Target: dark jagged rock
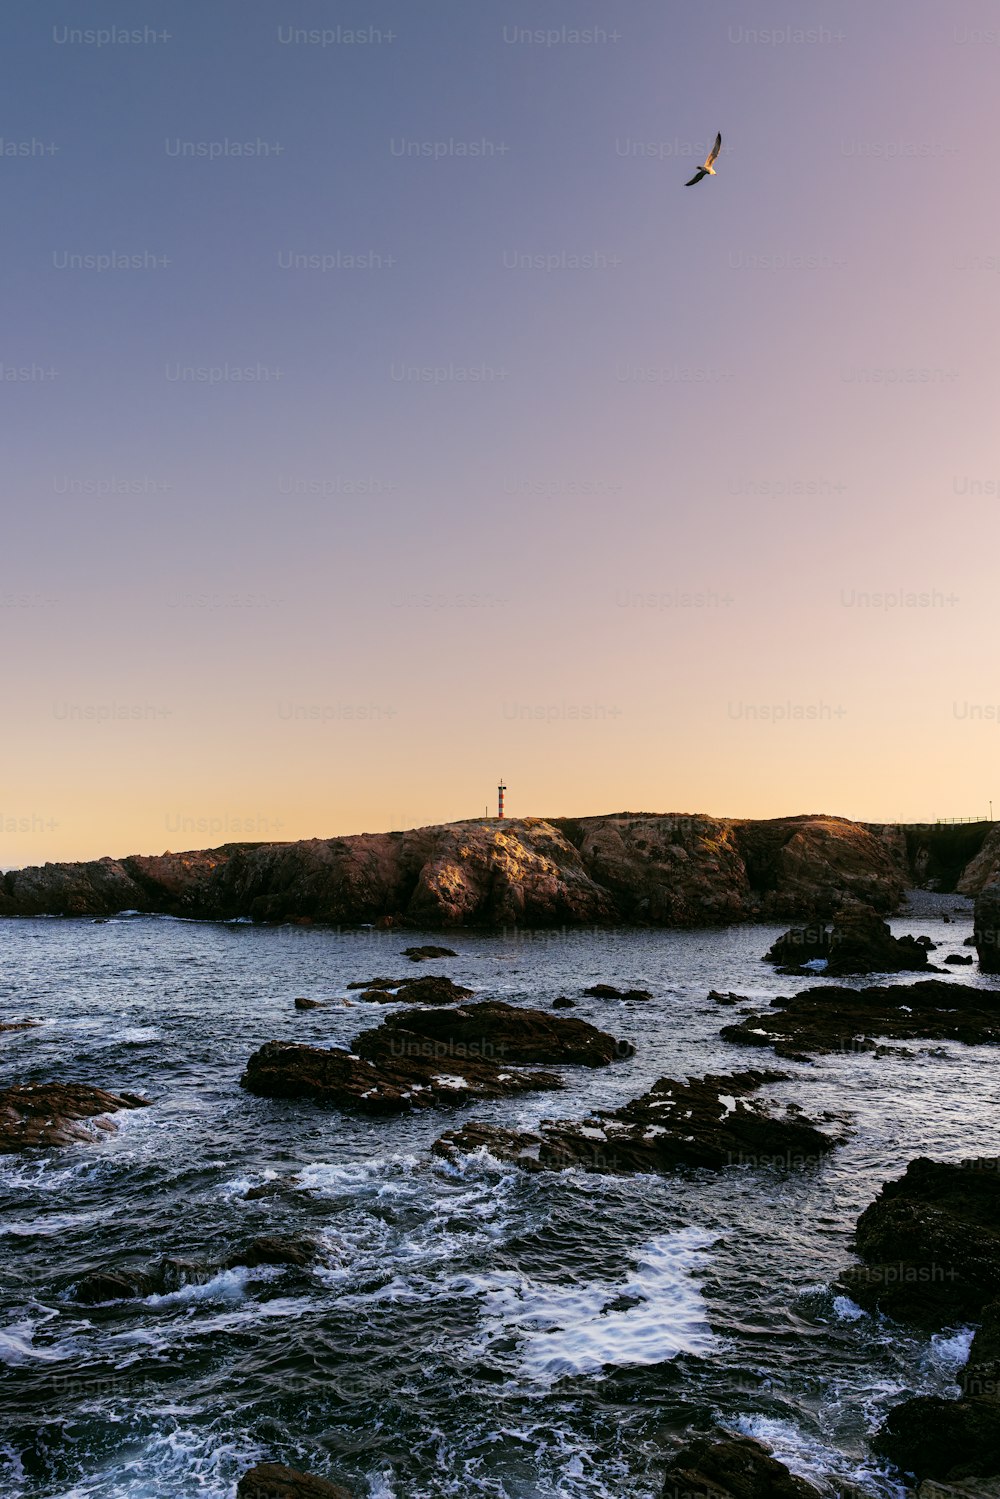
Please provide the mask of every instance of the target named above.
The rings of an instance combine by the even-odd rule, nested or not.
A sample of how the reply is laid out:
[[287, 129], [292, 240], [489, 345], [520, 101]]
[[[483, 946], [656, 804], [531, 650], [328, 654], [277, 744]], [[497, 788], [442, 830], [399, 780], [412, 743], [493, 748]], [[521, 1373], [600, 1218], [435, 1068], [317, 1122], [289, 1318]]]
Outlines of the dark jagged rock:
[[370, 980], [349, 982], [345, 987], [349, 990], [394, 990], [412, 981], [406, 978], [400, 979], [395, 979], [384, 977], [376, 977]]
[[666, 1471], [661, 1499], [820, 1499], [819, 1491], [803, 1480], [791, 1474], [787, 1467], [774, 1458], [770, 1447], [754, 1438], [738, 1436], [696, 1438], [675, 1455]]
[[376, 1063], [342, 1049], [325, 1049], [272, 1040], [251, 1056], [240, 1082], [247, 1091], [265, 1097], [291, 1099], [307, 1098], [370, 1115], [389, 1115], [420, 1108], [463, 1105], [475, 1100], [504, 1097], [531, 1090], [562, 1088], [562, 1078], [551, 1073], [501, 1068], [492, 1062], [474, 1058], [462, 1058], [457, 1072], [443, 1070], [443, 1064], [423, 1058], [384, 1056]]
[[400, 980], [378, 979], [366, 983], [350, 983], [347, 989], [362, 989], [362, 1000], [386, 1003], [404, 1002], [409, 1004], [432, 1005], [450, 1005], [472, 997], [472, 990], [456, 984], [446, 976], [425, 975], [418, 978], [408, 978]]
[[708, 999], [722, 1006], [735, 1006], [741, 1004], [748, 1004], [749, 1000], [747, 996], [740, 995], [730, 991], [725, 993], [712, 989], [708, 995]]
[[654, 997], [650, 991], [639, 988], [632, 988], [625, 990], [621, 990], [614, 986], [603, 983], [599, 983], [584, 990], [584, 994], [591, 997], [604, 998], [610, 998], [634, 1001], [643, 1001], [650, 1000]]
[[806, 927], [792, 928], [775, 942], [765, 956], [766, 961], [778, 964], [781, 972], [799, 974], [810, 972], [803, 965], [809, 961], [822, 960], [826, 962], [825, 974], [831, 978], [857, 974], [928, 970], [927, 947], [918, 939], [907, 936], [894, 938], [888, 925], [874, 909], [860, 905], [845, 906], [836, 913], [831, 927], [821, 921]]
[[240, 1479], [236, 1492], [236, 1499], [353, 1499], [352, 1495], [342, 1487], [327, 1480], [299, 1472], [279, 1464], [266, 1463], [255, 1466]]
[[321, 1247], [317, 1241], [307, 1235], [289, 1236], [267, 1235], [252, 1239], [222, 1262], [222, 1269], [241, 1267], [252, 1269], [264, 1266], [284, 1266], [304, 1268], [313, 1263], [322, 1255]]
[[1000, 973], [1000, 881], [996, 881], [985, 886], [976, 897], [974, 911], [974, 944], [977, 949], [981, 971], [988, 973]]
[[246, 1200], [256, 1200], [273, 1197], [277, 1197], [298, 1191], [308, 1193], [311, 1189], [301, 1187], [301, 1177], [296, 1174], [264, 1182], [248, 1189], [244, 1195]]
[[543, 1120], [537, 1132], [511, 1130], [474, 1121], [439, 1138], [432, 1150], [447, 1158], [485, 1148], [495, 1156], [530, 1171], [577, 1168], [601, 1172], [665, 1172], [684, 1165], [718, 1170], [732, 1165], [799, 1166], [815, 1162], [838, 1143], [791, 1106], [783, 1117], [771, 1113], [759, 1101], [748, 1099], [762, 1084], [785, 1079], [781, 1073], [747, 1072], [681, 1082], [661, 1078], [648, 1093], [615, 1111], [601, 1111], [581, 1122]]
[[551, 1008], [556, 1009], [566, 1009], [575, 1007], [576, 1002], [572, 999], [565, 996], [558, 996], [552, 1002]]
[[294, 1001], [294, 1005], [297, 1010], [304, 1011], [309, 1011], [328, 1007], [321, 1002], [304, 997], [296, 997]]
[[17, 1032], [36, 1027], [41, 1025], [41, 1021], [33, 1019], [22, 1019], [22, 1020], [6, 1022], [0, 1022], [0, 1033], [13, 1032]]
[[758, 1047], [772, 1047], [778, 1056], [799, 1060], [804, 1053], [875, 1051], [874, 1037], [896, 1040], [951, 1040], [974, 1044], [1000, 1043], [1000, 1005], [994, 992], [932, 978], [909, 985], [872, 986], [859, 989], [832, 986], [807, 989], [794, 996], [774, 999], [767, 1010], [751, 1013], [745, 1020], [723, 1028], [721, 1034], [725, 1040]]
[[249, 1270], [271, 1265], [304, 1269], [322, 1256], [321, 1246], [309, 1236], [291, 1237], [266, 1236], [253, 1239], [221, 1261], [204, 1263], [166, 1255], [149, 1267], [105, 1266], [86, 1273], [75, 1282], [71, 1290], [71, 1299], [79, 1304], [93, 1305], [165, 1294], [179, 1290], [186, 1286], [203, 1284], [222, 1271], [243, 1267]]
[[61, 1146], [76, 1142], [94, 1140], [96, 1131], [113, 1132], [116, 1125], [105, 1116], [118, 1111], [149, 1106], [150, 1101], [130, 1093], [113, 1094], [87, 1084], [52, 1084], [18, 1085], [0, 1091], [0, 1154], [9, 1154], [35, 1147]]
[[984, 1157], [950, 1165], [921, 1158], [910, 1162], [904, 1175], [883, 1185], [879, 1196], [859, 1217], [855, 1242], [865, 1263], [851, 1268], [835, 1284], [864, 1307], [930, 1329], [972, 1320], [980, 1323], [960, 1378], [961, 1399], [920, 1396], [893, 1407], [874, 1441], [875, 1449], [917, 1480], [972, 1481], [974, 1493], [986, 1493], [975, 1484], [1000, 1481], [1000, 1187], [1000, 1157]]
[[442, 1062], [446, 1060], [486, 1059], [507, 1064], [542, 1064], [600, 1066], [633, 1054], [636, 1048], [577, 1018], [556, 1018], [542, 1011], [495, 1001], [483, 1001], [448, 1009], [418, 1009], [401, 1012], [355, 1038], [351, 1048], [362, 1057], [374, 1062], [402, 1058], [422, 1058]]
[[454, 957], [459, 956], [455, 951], [447, 947], [431, 945], [413, 946], [403, 949], [403, 955], [416, 962], [430, 959]]
[[[959, 1481], [979, 1479], [1000, 1481], [1000, 1411], [993, 1402], [967, 1399], [956, 1400], [924, 1396], [905, 1401], [890, 1411], [874, 1442], [875, 1449], [904, 1472], [912, 1474], [918, 1479], [953, 1480]], [[977, 1499], [983, 1491], [976, 1489]]]
[[953, 954], [946, 955], [943, 961], [947, 964], [956, 965], [971, 965], [974, 961], [972, 954]]
[[910, 1162], [904, 1175], [884, 1184], [876, 1200], [863, 1212], [857, 1223], [856, 1244], [864, 1263], [842, 1274], [837, 1284], [863, 1307], [932, 1329], [950, 1321], [975, 1318], [988, 1302], [1000, 1296], [1000, 1158], [986, 1157], [952, 1165], [921, 1158]]

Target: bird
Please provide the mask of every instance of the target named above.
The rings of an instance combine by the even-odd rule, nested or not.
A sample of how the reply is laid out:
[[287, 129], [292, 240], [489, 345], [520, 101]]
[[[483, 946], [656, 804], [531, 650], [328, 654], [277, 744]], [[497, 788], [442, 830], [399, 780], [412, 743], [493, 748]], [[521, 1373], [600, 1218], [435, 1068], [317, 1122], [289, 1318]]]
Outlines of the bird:
[[685, 185], [690, 186], [700, 182], [707, 175], [716, 175], [714, 164], [720, 152], [722, 140], [721, 132], [716, 135], [715, 142], [706, 160], [696, 173]]

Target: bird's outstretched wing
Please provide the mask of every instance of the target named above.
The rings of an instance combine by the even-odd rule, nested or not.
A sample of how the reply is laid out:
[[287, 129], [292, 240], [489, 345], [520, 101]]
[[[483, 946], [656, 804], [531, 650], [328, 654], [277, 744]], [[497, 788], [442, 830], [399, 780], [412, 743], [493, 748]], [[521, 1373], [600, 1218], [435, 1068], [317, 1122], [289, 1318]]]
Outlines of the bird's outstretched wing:
[[707, 165], [714, 165], [721, 149], [722, 139], [721, 132], [719, 132], [707, 160]]
[[704, 169], [699, 169], [693, 177], [689, 181], [685, 183], [685, 186], [690, 186], [699, 183], [707, 174]]

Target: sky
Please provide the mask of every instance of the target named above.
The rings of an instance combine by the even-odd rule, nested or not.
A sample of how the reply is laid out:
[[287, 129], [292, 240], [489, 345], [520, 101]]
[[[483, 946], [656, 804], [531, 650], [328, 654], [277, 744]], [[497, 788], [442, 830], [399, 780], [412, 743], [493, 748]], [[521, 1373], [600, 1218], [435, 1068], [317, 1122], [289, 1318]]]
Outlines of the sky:
[[[991, 3], [678, 4], [655, 0], [150, 0], [5, 0], [0, 25], [3, 509], [0, 866], [420, 826], [493, 812], [502, 775], [509, 816], [586, 815], [626, 809], [755, 817], [820, 811], [879, 822], [985, 815], [999, 786], [1000, 676], [996, 673], [1000, 228], [995, 162], [1000, 21]], [[718, 176], [684, 187], [719, 129]]]

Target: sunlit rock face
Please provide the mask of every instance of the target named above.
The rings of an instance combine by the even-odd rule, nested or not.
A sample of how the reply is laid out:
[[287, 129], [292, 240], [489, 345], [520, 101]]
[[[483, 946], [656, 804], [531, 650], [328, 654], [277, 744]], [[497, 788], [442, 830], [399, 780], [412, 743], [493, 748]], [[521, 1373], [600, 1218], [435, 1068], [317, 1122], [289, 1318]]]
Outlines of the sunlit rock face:
[[899, 843], [882, 831], [838, 818], [811, 816], [755, 822], [673, 814], [624, 813], [583, 819], [470, 821], [397, 832], [274, 844], [230, 844], [217, 849], [37, 867], [0, 876], [0, 914], [99, 916], [130, 909], [221, 920], [241, 916], [260, 921], [310, 921], [432, 927], [642, 924], [685, 927], [782, 916], [827, 916], [846, 900], [864, 900], [882, 914], [895, 910], [908, 879]]

